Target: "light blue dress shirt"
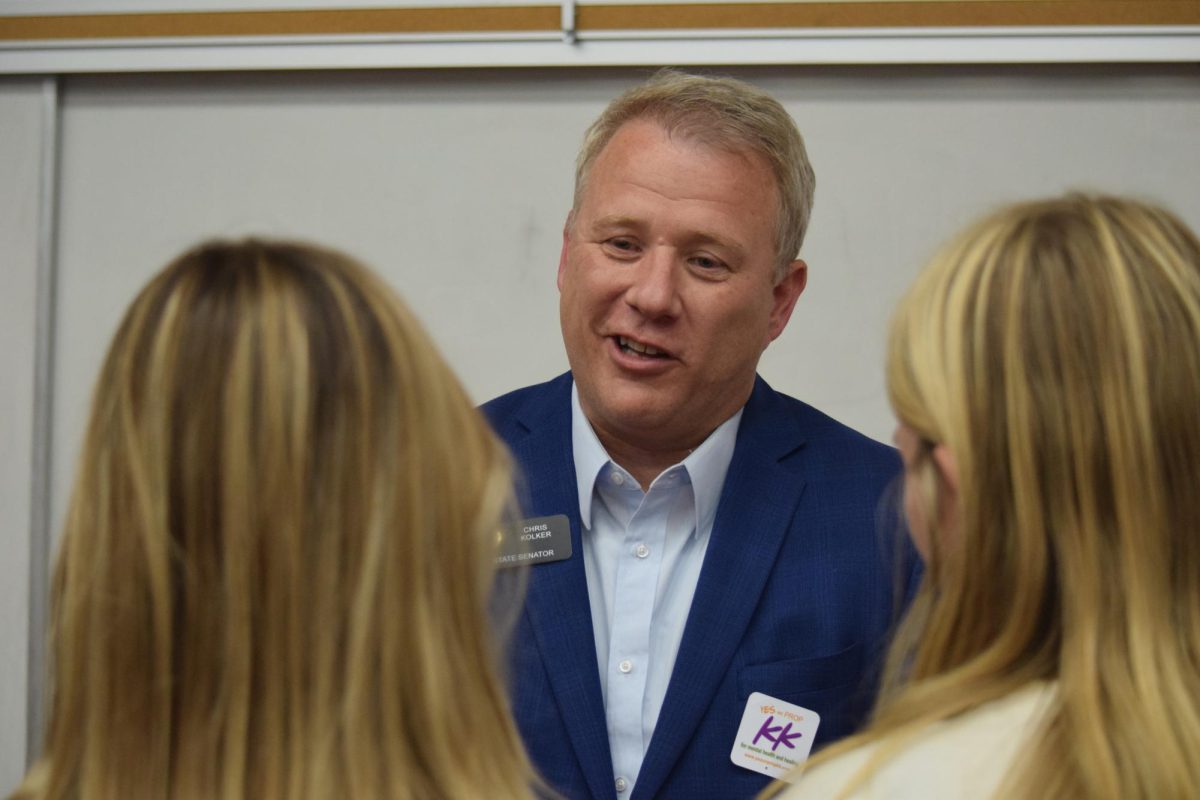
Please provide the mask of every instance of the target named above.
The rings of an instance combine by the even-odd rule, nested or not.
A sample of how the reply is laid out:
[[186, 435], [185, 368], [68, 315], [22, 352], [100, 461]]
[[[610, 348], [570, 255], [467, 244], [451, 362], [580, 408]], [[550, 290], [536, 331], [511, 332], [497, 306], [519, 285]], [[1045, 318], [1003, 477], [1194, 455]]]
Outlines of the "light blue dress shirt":
[[660, 473], [645, 493], [630, 473], [612, 461], [583, 414], [575, 386], [572, 390], [572, 439], [582, 526], [582, 545], [598, 663], [618, 796], [629, 797], [660, 713], [699, 576], [742, 415], [740, 409], [681, 462]]

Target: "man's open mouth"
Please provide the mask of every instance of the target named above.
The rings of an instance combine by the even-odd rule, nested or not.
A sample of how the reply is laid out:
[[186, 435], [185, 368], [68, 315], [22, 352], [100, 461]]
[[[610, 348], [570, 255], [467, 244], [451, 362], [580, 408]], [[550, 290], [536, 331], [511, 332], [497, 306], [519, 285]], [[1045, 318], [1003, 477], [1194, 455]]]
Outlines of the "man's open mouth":
[[616, 336], [617, 342], [622, 351], [631, 354], [642, 357], [651, 358], [670, 358], [669, 354], [650, 345], [622, 336]]

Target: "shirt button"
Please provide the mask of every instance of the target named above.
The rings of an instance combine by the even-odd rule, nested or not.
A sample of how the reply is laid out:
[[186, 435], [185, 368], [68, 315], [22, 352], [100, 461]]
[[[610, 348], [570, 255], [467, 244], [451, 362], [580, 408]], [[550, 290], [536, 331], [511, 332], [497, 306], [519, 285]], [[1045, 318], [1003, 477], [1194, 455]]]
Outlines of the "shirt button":
[[615, 781], [615, 788], [618, 793], [622, 793], [626, 791], [628, 787], [628, 781], [623, 777], [617, 777]]
[[618, 664], [618, 668], [621, 673], [627, 674], [631, 672], [633, 668], [633, 664], [631, 660], [626, 659], [622, 661]]
[[614, 470], [611, 474], [611, 480], [614, 484], [619, 486], [623, 485], [625, 481], [625, 477], [622, 473]]
[[634, 550], [635, 555], [639, 558], [642, 559], [646, 558], [650, 553], [650, 548], [643, 543], [639, 543]]

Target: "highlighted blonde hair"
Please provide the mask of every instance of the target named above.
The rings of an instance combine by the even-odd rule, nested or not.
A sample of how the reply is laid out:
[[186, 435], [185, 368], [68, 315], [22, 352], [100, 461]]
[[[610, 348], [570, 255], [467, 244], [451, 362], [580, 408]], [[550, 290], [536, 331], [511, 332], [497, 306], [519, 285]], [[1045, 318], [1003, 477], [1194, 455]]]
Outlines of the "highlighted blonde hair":
[[178, 258], [150, 282], [127, 311], [100, 373], [53, 584], [52, 707], [44, 752], [15, 796], [47, 798], [528, 798], [537, 782], [519, 741], [494, 664], [497, 656], [488, 615], [497, 525], [509, 507], [510, 460], [412, 315], [382, 281], [344, 255], [303, 244], [253, 241], [208, 243]]
[[[1200, 390], [1200, 241], [1176, 217], [1154, 206], [1112, 197], [1073, 195], [1010, 207], [968, 229], [922, 273], [895, 313], [888, 360], [888, 391], [897, 416], [927, 442], [946, 444], [958, 463], [959, 522], [954, 531], [931, 531], [929, 568], [913, 609], [891, 653], [883, 697], [868, 731], [826, 750], [820, 762], [863, 743], [880, 742], [860, 781], [923, 728], [1039, 681], [1056, 681], [1056, 699], [999, 792], [1003, 797], [1076, 797], [1128, 800], [1194, 797], [1200, 782]], [[926, 519], [936, 520], [938, 478], [924, 480]]]

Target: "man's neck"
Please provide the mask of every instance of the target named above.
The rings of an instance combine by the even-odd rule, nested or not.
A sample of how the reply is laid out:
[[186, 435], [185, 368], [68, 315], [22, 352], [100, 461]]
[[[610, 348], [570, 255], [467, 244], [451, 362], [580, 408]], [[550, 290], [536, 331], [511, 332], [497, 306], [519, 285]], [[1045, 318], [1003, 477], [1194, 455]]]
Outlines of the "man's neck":
[[631, 474], [641, 487], [646, 492], [655, 478], [668, 468], [681, 461], [693, 451], [694, 447], [651, 449], [630, 446], [623, 442], [596, 430], [597, 436], [612, 460]]

